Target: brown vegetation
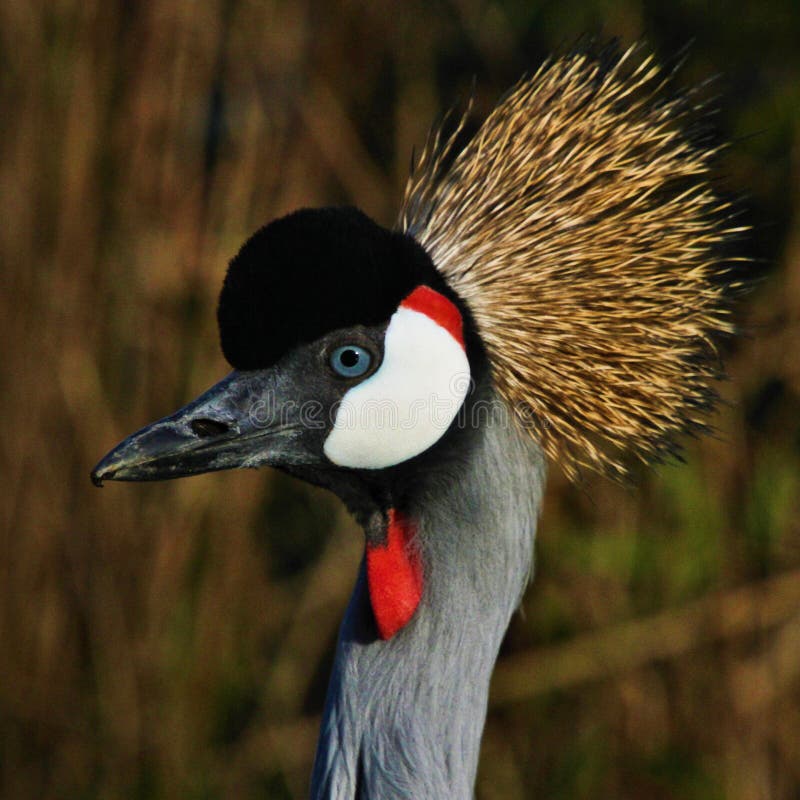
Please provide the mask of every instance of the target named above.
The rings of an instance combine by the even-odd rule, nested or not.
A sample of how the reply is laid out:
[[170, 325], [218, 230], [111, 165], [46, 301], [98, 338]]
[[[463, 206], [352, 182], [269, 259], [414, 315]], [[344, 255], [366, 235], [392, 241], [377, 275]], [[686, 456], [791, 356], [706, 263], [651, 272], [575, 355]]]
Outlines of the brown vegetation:
[[600, 23], [629, 40], [645, 30], [658, 54], [670, 56], [691, 36], [698, 38], [678, 79], [691, 85], [722, 71], [720, 138], [737, 140], [721, 159], [721, 191], [751, 196], [754, 249], [768, 278], [748, 303], [747, 337], [730, 346], [726, 405], [714, 421], [721, 434], [690, 446], [687, 464], [643, 474], [635, 491], [596, 478], [576, 489], [553, 472], [538, 544], [537, 577], [510, 631], [497, 674], [478, 787], [478, 798], [793, 798], [800, 789], [800, 480], [800, 218], [799, 22], [791, 3], [767, 2], [751, 13], [701, 16], [694, 6], [656, 12], [647, 4], [558, 3], [543, 10], [530, 3], [231, 2], [5, 2], [0, 6], [2, 129], [0, 133], [0, 332], [3, 336], [0, 537], [0, 796], [11, 798], [210, 798], [303, 797], [333, 640], [361, 551], [361, 535], [333, 498], [269, 471], [204, 476], [164, 485], [90, 487], [88, 469], [120, 437], [173, 409], [226, 372], [216, 341], [213, 309], [228, 257], [257, 225], [299, 206], [353, 202], [387, 225], [397, 212], [412, 145], [422, 143], [431, 120], [478, 79], [476, 106], [485, 112], [511, 83], [556, 47]]

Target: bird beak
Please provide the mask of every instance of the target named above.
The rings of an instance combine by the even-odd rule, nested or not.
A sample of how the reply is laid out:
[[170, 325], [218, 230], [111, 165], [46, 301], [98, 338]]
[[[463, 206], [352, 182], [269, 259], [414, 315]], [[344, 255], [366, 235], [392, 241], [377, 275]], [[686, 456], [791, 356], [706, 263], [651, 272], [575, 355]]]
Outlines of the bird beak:
[[91, 479], [97, 487], [105, 480], [136, 481], [164, 480], [225, 469], [289, 464], [297, 457], [292, 444], [299, 434], [300, 428], [290, 420], [283, 419], [275, 401], [275, 385], [280, 380], [273, 369], [248, 372], [233, 372], [196, 399], [175, 413], [144, 428], [128, 437], [107, 454], [92, 471]]

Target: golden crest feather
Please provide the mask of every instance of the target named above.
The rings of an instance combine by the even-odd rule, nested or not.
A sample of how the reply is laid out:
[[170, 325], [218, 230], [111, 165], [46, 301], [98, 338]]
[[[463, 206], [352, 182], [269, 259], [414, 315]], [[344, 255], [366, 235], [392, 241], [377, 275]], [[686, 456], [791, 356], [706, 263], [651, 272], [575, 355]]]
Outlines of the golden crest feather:
[[470, 110], [461, 118], [452, 136], [433, 133], [408, 181], [398, 227], [414, 236], [471, 310], [488, 350], [498, 391], [551, 457], [574, 479], [582, 465], [616, 476], [624, 472], [631, 456], [650, 462], [678, 452], [677, 435], [703, 429], [717, 396], [711, 385], [721, 372], [714, 339], [733, 330], [726, 301], [730, 262], [719, 256], [720, 245], [740, 229], [725, 226], [731, 210], [709, 187], [710, 161], [716, 150], [693, 143], [684, 129], [695, 110], [687, 97], [664, 101], [661, 95], [668, 77], [648, 56], [635, 63], [636, 47], [609, 61], [578, 54], [551, 61], [516, 86], [486, 119], [476, 134], [458, 154], [455, 143]]

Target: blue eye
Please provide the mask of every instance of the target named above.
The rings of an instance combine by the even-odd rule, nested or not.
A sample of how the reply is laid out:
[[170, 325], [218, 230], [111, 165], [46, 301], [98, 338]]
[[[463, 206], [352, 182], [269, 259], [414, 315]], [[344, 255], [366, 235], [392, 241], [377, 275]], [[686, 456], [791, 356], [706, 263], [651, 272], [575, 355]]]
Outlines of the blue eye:
[[362, 376], [368, 371], [372, 362], [372, 356], [365, 348], [355, 345], [345, 345], [335, 349], [330, 356], [330, 364], [335, 373], [343, 377], [351, 378]]

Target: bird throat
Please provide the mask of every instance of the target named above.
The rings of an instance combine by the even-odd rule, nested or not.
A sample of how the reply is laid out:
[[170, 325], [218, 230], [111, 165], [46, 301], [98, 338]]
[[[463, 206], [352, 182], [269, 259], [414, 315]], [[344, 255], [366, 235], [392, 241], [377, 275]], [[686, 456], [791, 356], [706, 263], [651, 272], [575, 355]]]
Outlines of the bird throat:
[[368, 536], [366, 546], [366, 569], [370, 601], [380, 637], [385, 640], [390, 639], [411, 620], [419, 604], [422, 593], [423, 579], [422, 566], [415, 539], [415, 531], [413, 523], [408, 517], [391, 507], [388, 511], [382, 537]]

